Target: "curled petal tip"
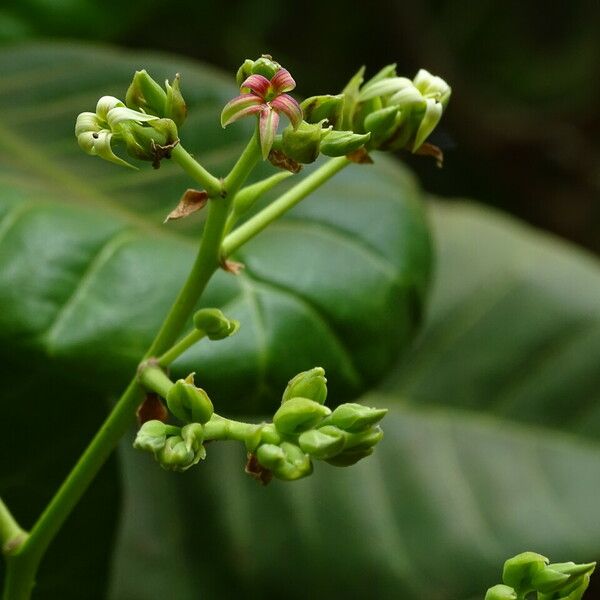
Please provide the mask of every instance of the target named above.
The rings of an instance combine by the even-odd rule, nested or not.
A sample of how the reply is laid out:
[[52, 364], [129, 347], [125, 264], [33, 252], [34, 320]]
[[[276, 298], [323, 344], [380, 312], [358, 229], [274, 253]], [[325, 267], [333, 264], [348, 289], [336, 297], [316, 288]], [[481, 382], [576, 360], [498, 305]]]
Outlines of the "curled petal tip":
[[251, 114], [255, 114], [261, 111], [262, 100], [257, 96], [253, 94], [243, 94], [228, 102], [221, 113], [221, 125], [224, 127], [237, 120]]
[[275, 93], [279, 95], [292, 90], [296, 87], [295, 81], [287, 69], [281, 68], [277, 72], [273, 77], [270, 82], [272, 86]]
[[269, 80], [262, 75], [258, 74], [253, 74], [243, 81], [240, 87], [243, 91], [247, 89], [258, 96], [262, 98], [266, 96], [269, 91], [271, 84]]
[[278, 112], [285, 114], [295, 129], [299, 126], [303, 118], [303, 113], [301, 108], [297, 101], [288, 94], [283, 94], [271, 101], [272, 107]]

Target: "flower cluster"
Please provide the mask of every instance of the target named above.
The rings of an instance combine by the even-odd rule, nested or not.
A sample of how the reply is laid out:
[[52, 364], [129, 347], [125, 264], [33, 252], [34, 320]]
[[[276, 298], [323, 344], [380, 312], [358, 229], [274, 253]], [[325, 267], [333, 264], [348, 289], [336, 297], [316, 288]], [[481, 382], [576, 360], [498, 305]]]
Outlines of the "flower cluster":
[[485, 600], [516, 600], [528, 597], [535, 592], [537, 600], [579, 600], [589, 585], [589, 579], [595, 568], [596, 563], [578, 564], [571, 562], [549, 564], [549, 559], [539, 554], [532, 552], [525, 552], [505, 561], [503, 572], [503, 584], [495, 585], [486, 592]]
[[158, 168], [161, 159], [169, 157], [171, 149], [179, 142], [177, 127], [183, 123], [186, 115], [186, 106], [179, 88], [179, 79], [177, 75], [171, 85], [166, 80], [164, 90], [144, 71], [137, 71], [126, 94], [126, 103], [112, 96], [104, 96], [98, 101], [95, 112], [83, 112], [77, 118], [75, 132], [79, 146], [87, 153], [126, 167], [136, 168], [113, 152], [113, 144], [121, 142], [130, 156], [138, 159], [152, 162], [154, 167]]

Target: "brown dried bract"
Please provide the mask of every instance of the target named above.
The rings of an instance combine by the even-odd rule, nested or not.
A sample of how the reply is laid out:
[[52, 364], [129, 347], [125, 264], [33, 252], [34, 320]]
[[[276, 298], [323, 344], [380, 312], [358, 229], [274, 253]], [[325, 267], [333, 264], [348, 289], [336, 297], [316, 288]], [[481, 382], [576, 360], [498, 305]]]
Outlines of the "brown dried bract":
[[193, 189], [187, 189], [184, 193], [175, 209], [171, 211], [164, 221], [164, 223], [173, 220], [184, 218], [204, 207], [208, 201], [208, 195], [206, 191], [201, 191]]
[[234, 275], [239, 275], [246, 266], [242, 263], [238, 262], [227, 259], [221, 260], [220, 266], [223, 270]]
[[423, 143], [414, 154], [433, 157], [436, 161], [437, 168], [442, 168], [444, 159], [444, 155], [442, 150], [438, 147], [432, 144], [428, 143]]
[[152, 141], [152, 154], [153, 156], [152, 165], [154, 169], [159, 169], [161, 160], [165, 158], [170, 159], [171, 157], [171, 152], [179, 143], [179, 138], [172, 143], [165, 145], [160, 145]]
[[273, 477], [273, 473], [269, 470], [263, 467], [258, 461], [256, 455], [252, 453], [248, 453], [247, 458], [247, 462], [245, 468], [245, 472], [262, 485], [265, 486], [269, 484]]
[[168, 420], [169, 413], [158, 395], [154, 393], [148, 393], [140, 406], [138, 407], [136, 415], [140, 426], [146, 422], [152, 420], [158, 420], [164, 422]]
[[359, 164], [373, 164], [373, 160], [368, 153], [365, 148], [361, 148], [346, 155], [346, 158], [350, 161]]
[[268, 158], [272, 165], [278, 168], [289, 171], [296, 174], [300, 172], [302, 168], [301, 164], [287, 156], [284, 152], [277, 150], [271, 150], [269, 154]]

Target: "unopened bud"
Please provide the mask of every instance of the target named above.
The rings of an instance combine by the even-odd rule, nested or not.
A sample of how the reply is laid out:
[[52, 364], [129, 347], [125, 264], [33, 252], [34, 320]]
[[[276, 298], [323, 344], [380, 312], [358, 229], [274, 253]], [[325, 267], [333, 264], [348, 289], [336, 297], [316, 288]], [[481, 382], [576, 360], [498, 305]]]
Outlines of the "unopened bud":
[[396, 126], [399, 109], [397, 106], [390, 106], [373, 112], [367, 115], [364, 121], [364, 128], [372, 134], [371, 142], [376, 141], [380, 139], [384, 139], [392, 133]]
[[191, 423], [181, 428], [181, 436], [186, 446], [187, 450], [194, 453], [194, 460], [193, 464], [195, 464], [206, 457], [206, 451], [203, 445], [204, 435], [204, 427], [199, 423]]
[[271, 444], [264, 444], [259, 447], [256, 454], [259, 463], [266, 468], [272, 471], [274, 475], [280, 479], [287, 480], [296, 480], [309, 475], [312, 473], [312, 464], [309, 456], [302, 451], [297, 445], [285, 442], [278, 446]]
[[160, 451], [164, 446], [166, 442], [169, 426], [158, 420], [150, 420], [143, 424], [138, 431], [133, 446], [137, 449], [154, 453]]
[[440, 103], [445, 107], [447, 104], [451, 94], [451, 88], [442, 78], [433, 75], [424, 69], [420, 69], [413, 81], [415, 87], [421, 92], [424, 97], [433, 99]]
[[324, 138], [321, 142], [320, 150], [324, 155], [332, 157], [344, 156], [353, 152], [363, 147], [370, 139], [370, 133], [358, 134], [351, 131], [339, 131], [333, 130], [326, 134]]
[[517, 600], [517, 594], [513, 588], [502, 584], [498, 584], [487, 590], [484, 600]]
[[204, 390], [195, 386], [193, 380], [193, 373], [185, 380], [181, 379], [174, 383], [172, 387], [168, 391], [166, 399], [169, 410], [180, 420], [186, 423], [199, 423], [204, 424], [210, 419], [214, 411], [213, 405], [210, 399]]
[[125, 102], [128, 107], [137, 110], [141, 110], [149, 114], [161, 117], [165, 117], [165, 107], [167, 96], [166, 92], [162, 88], [145, 70], [135, 72], [133, 79], [126, 93]]
[[373, 427], [357, 433], [346, 433], [345, 440], [345, 449], [354, 451], [367, 450], [372, 448], [383, 439], [383, 430], [379, 427]]
[[308, 164], [314, 162], [319, 155], [321, 140], [323, 129], [321, 123], [311, 124], [304, 121], [295, 129], [290, 125], [283, 130], [281, 148], [285, 155], [297, 162], [304, 164]]
[[387, 412], [387, 409], [377, 409], [354, 403], [347, 403], [339, 406], [332, 412], [329, 422], [334, 425], [345, 431], [352, 432], [358, 432], [366, 430], [381, 420]]
[[177, 73], [171, 85], [168, 80], [164, 82], [167, 92], [166, 97], [165, 112], [164, 116], [174, 122], [177, 127], [181, 127], [187, 116], [187, 106], [180, 90], [180, 75]]
[[318, 429], [312, 429], [301, 434], [298, 439], [299, 447], [306, 453], [316, 459], [324, 460], [332, 458], [337, 455], [343, 450], [345, 442], [345, 437], [343, 432], [335, 427], [331, 426], [325, 426]]
[[281, 68], [281, 65], [275, 61], [268, 55], [263, 55], [262, 57], [254, 61], [247, 58], [237, 71], [236, 77], [236, 81], [239, 87], [250, 75], [259, 74], [270, 80]]
[[576, 564], [572, 562], [548, 564], [544, 569], [536, 571], [532, 578], [532, 587], [537, 591], [543, 594], [552, 594], [554, 598], [575, 598], [572, 592], [576, 590], [582, 593], [587, 588], [589, 581], [589, 577], [595, 569], [596, 563]]
[[338, 129], [341, 125], [342, 116], [344, 104], [344, 94], [336, 95], [323, 95], [310, 97], [303, 101], [300, 105], [306, 122], [313, 124], [321, 123], [324, 120], [335, 129]]
[[235, 334], [239, 328], [239, 321], [227, 318], [219, 309], [213, 308], [204, 308], [196, 312], [193, 318], [195, 328], [204, 332], [210, 340], [220, 340]]
[[306, 398], [323, 405], [327, 397], [327, 380], [325, 377], [325, 370], [321, 367], [315, 367], [315, 368], [299, 373], [289, 381], [282, 398], [282, 403], [294, 398]]
[[296, 434], [314, 428], [323, 418], [331, 413], [330, 409], [314, 401], [304, 398], [291, 398], [283, 403], [273, 417], [273, 423], [278, 431], [285, 434]]
[[519, 593], [525, 593], [532, 589], [531, 581], [535, 573], [543, 569], [549, 561], [545, 556], [532, 552], [523, 552], [505, 561], [502, 579], [505, 584], [511, 586]]
[[179, 436], [172, 436], [167, 439], [164, 446], [156, 455], [156, 460], [165, 470], [180, 471], [184, 471], [197, 462], [195, 454], [187, 445], [185, 441]]

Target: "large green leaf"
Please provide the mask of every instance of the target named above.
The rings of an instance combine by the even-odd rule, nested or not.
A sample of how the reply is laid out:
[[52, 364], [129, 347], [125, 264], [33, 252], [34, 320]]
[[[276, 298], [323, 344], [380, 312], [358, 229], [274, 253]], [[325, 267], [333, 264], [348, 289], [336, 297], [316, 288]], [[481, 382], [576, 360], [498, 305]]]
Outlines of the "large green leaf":
[[150, 460], [123, 446], [122, 457], [127, 479], [125, 493], [127, 509], [114, 562], [112, 598], [150, 600], [176, 588], [178, 598], [262, 597], [401, 598], [432, 600], [481, 599], [486, 588], [499, 580], [502, 562], [509, 556], [530, 548], [559, 560], [591, 560], [600, 557], [600, 522], [597, 505], [600, 489], [600, 444], [597, 437], [598, 389], [597, 359], [600, 353], [600, 271], [597, 260], [502, 216], [470, 204], [432, 206], [439, 267], [427, 326], [415, 352], [383, 387], [364, 398], [367, 403], [391, 407], [384, 422], [385, 438], [373, 456], [352, 468], [340, 470], [319, 463], [312, 477], [289, 485], [278, 481], [262, 489], [242, 473], [242, 449], [224, 444], [209, 447], [207, 462], [180, 478], [161, 473]]
[[[0, 51], [0, 344], [3, 422], [19, 425], [14, 434], [0, 437], [0, 491], [26, 527], [34, 520], [102, 418], [107, 397], [113, 398], [131, 374], [160, 324], [193, 259], [202, 220], [196, 215], [183, 224], [160, 224], [191, 180], [166, 161], [156, 173], [146, 164], [137, 174], [85, 155], [78, 148], [73, 134], [75, 117], [81, 111], [92, 110], [101, 94], [123, 95], [134, 71], [144, 66], [159, 80], [181, 72], [190, 115], [181, 136], [187, 148], [218, 174], [225, 174], [248, 139], [251, 122], [220, 129], [219, 109], [236, 93], [232, 78], [183, 59], [124, 53], [79, 44], [20, 45]], [[237, 256], [247, 264], [241, 277], [218, 273], [203, 303], [222, 307], [243, 324], [235, 338], [197, 348], [175, 366], [175, 374], [194, 371], [221, 411], [271, 411], [290, 375], [319, 363], [328, 369], [334, 402], [356, 396], [384, 376], [413, 335], [421, 313], [430, 269], [430, 243], [417, 188], [409, 174], [382, 158], [375, 167], [354, 166], [250, 244]], [[105, 479], [95, 486], [49, 555], [40, 579], [40, 597], [80, 598], [84, 581], [86, 598], [101, 597], [106, 579], [104, 567], [118, 493], [114, 470], [107, 470]], [[92, 542], [97, 551], [80, 571], [81, 582], [60, 575], [85, 559], [83, 551]], [[274, 170], [266, 164], [263, 174]]]

